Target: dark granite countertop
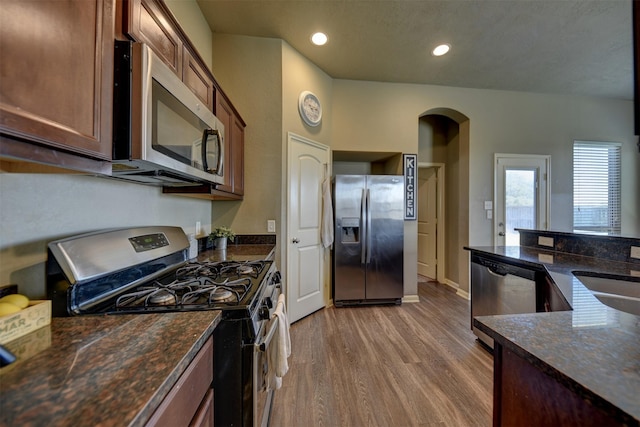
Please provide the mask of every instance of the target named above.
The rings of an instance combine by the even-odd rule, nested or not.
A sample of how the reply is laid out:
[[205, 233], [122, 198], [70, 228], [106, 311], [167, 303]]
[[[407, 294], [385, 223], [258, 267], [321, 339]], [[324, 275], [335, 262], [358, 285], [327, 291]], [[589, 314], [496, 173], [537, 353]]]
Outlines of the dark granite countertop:
[[28, 335], [5, 344], [8, 349], [18, 355], [18, 361], [0, 369], [0, 426], [143, 426], [213, 332], [220, 319], [220, 311], [200, 311], [177, 313], [85, 316], [52, 319], [51, 325], [39, 329]]
[[503, 258], [509, 258], [538, 268], [543, 267], [572, 307], [572, 311], [513, 315], [481, 316], [474, 319], [474, 325], [505, 347], [513, 351], [579, 394], [614, 414], [629, 425], [638, 425], [640, 421], [640, 335], [640, 317], [611, 308], [601, 303], [582, 283], [573, 273], [585, 272], [625, 277], [637, 277], [638, 265], [527, 247], [470, 247], [465, 249]]
[[248, 261], [274, 259], [275, 244], [228, 244], [227, 249], [225, 250], [212, 250], [214, 249], [205, 250], [199, 253], [197, 259], [199, 261], [221, 261], [225, 260], [238, 261]]

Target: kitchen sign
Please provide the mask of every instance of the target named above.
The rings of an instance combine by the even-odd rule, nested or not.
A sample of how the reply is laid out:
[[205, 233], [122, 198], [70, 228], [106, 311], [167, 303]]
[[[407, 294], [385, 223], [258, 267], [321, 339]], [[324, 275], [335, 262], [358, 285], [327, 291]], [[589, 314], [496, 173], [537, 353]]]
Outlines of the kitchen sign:
[[417, 154], [403, 154], [404, 175], [405, 185], [405, 209], [404, 220], [416, 220], [417, 218], [416, 181], [417, 177], [416, 171], [417, 169]]

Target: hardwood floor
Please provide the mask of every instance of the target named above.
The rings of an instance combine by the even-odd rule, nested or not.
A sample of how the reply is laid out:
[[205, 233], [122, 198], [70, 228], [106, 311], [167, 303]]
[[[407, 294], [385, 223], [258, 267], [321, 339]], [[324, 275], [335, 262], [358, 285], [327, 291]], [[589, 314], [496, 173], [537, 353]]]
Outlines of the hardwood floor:
[[290, 370], [283, 380], [283, 387], [276, 391], [271, 423], [272, 427], [328, 426], [491, 426], [492, 416], [493, 358], [475, 340], [469, 325], [469, 302], [459, 297], [447, 286], [433, 282], [421, 282], [418, 287], [420, 303], [406, 303], [399, 306], [371, 306], [347, 308], [326, 308], [291, 325], [292, 355], [289, 360]]

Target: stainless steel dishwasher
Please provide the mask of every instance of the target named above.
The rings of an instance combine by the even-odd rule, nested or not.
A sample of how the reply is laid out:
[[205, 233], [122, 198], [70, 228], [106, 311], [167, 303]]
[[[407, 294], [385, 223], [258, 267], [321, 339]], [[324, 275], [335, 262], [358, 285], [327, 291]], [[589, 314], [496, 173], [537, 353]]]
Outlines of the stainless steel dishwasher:
[[489, 315], [535, 313], [537, 311], [536, 280], [537, 269], [531, 269], [482, 256], [472, 252], [471, 259], [471, 326], [474, 333], [482, 343], [493, 349], [493, 339], [488, 336], [473, 326], [473, 318], [477, 316]]

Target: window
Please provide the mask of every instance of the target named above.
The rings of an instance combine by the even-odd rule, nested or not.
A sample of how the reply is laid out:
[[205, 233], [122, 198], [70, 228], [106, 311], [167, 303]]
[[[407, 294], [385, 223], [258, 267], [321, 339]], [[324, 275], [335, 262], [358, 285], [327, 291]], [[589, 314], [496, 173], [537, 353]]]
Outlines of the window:
[[573, 223], [574, 232], [585, 232], [603, 234], [620, 234], [621, 229], [620, 212], [621, 177], [621, 145], [617, 143], [591, 142], [575, 141], [573, 148]]

